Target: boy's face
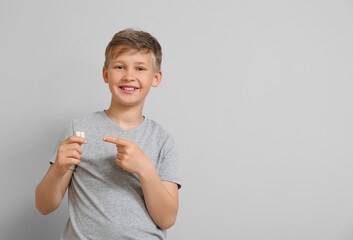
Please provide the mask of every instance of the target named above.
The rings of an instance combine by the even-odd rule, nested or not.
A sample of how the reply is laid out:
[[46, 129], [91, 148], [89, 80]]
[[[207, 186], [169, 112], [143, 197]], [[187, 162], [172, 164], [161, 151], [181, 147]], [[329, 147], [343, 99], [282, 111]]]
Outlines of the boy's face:
[[149, 92], [151, 87], [157, 87], [161, 81], [162, 73], [161, 71], [155, 72], [154, 67], [152, 53], [148, 53], [132, 51], [126, 51], [115, 58], [111, 58], [108, 68], [103, 67], [103, 77], [105, 82], [109, 84], [109, 88], [112, 94], [112, 100], [119, 104], [131, 106], [137, 106], [135, 105], [143, 106], [145, 99]]

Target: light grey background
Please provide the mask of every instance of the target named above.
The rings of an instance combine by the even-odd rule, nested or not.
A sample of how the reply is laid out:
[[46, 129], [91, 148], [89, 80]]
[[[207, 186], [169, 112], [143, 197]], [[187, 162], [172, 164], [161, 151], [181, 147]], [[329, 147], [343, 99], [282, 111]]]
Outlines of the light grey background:
[[302, 240], [353, 240], [353, 126], [353, 2], [340, 0], [246, 1], [1, 1], [0, 5], [1, 129], [1, 201], [0, 238], [8, 240], [31, 239], [58, 239], [67, 220], [67, 198], [58, 210], [47, 216], [41, 216], [34, 207], [34, 189], [49, 167], [48, 160], [58, 135], [71, 119], [109, 108], [110, 93], [101, 76], [105, 48], [114, 33], [127, 27], [132, 27], [148, 31], [158, 38], [163, 48], [163, 83], [157, 88], [151, 89], [143, 114], [157, 121], [175, 135], [178, 145], [183, 186], [180, 192], [180, 211], [176, 225], [169, 232], [169, 240], [183, 239]]

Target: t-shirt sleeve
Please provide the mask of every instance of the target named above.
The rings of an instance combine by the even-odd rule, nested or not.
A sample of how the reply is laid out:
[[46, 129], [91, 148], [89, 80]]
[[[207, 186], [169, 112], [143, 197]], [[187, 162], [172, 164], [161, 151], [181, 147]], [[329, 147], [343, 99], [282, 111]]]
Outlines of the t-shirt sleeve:
[[[65, 128], [60, 135], [57, 141], [51, 156], [50, 157], [50, 161], [49, 159], [50, 164], [53, 164], [55, 162], [57, 154], [57, 150], [62, 141], [63, 141], [69, 137], [73, 135], [73, 121], [71, 121]], [[77, 165], [72, 165], [70, 168], [70, 169], [75, 170], [76, 166]]]
[[179, 189], [181, 188], [181, 183], [178, 170], [178, 160], [177, 147], [173, 136], [169, 132], [168, 135], [161, 151], [161, 162], [159, 170], [159, 176], [162, 181], [166, 181], [173, 182], [177, 184]]

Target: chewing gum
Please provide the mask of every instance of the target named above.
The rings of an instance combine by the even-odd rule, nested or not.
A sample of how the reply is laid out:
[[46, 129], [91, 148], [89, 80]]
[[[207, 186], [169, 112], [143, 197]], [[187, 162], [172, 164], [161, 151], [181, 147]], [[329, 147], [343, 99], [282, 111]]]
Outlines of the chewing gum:
[[76, 131], [74, 135], [77, 136], [79, 136], [85, 138], [84, 132], [82, 132]]

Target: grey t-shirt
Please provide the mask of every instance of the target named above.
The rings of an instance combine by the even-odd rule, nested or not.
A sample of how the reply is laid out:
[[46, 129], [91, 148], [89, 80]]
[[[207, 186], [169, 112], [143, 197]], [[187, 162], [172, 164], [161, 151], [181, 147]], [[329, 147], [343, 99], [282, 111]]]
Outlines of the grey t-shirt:
[[173, 136], [165, 130], [156, 122], [146, 117], [142, 123], [134, 129], [128, 130], [122, 129], [109, 118], [103, 110], [91, 114], [81, 119], [74, 119], [63, 132], [50, 160], [51, 164], [55, 161], [58, 147], [61, 141], [73, 135], [77, 131], [84, 132], [88, 143], [82, 145], [83, 151], [80, 164], [72, 167], [74, 171], [71, 182], [68, 188], [69, 218], [61, 239], [158, 239], [166, 239], [166, 232], [157, 227], [147, 211], [141, 186], [137, 175], [125, 171], [115, 163], [117, 151], [116, 145], [102, 141], [103, 136], [119, 137], [135, 142], [144, 152], [154, 165], [161, 180], [173, 182], [181, 187], [177, 167], [177, 152]]

